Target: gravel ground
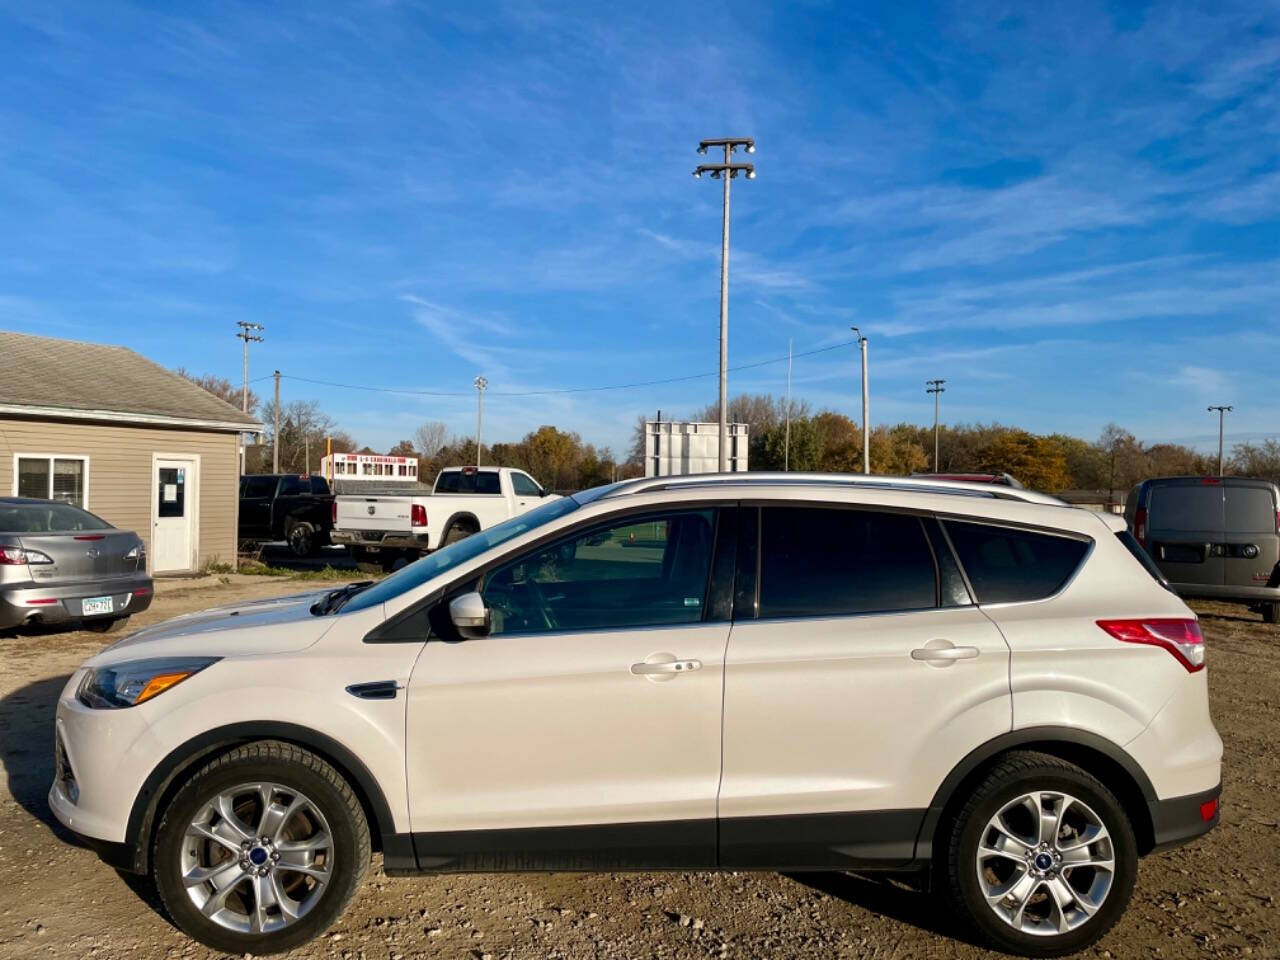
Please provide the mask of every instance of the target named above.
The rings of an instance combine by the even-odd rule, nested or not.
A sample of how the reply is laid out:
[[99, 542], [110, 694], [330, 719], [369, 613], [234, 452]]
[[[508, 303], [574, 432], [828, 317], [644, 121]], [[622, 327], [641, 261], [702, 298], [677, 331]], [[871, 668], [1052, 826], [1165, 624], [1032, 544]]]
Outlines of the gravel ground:
[[[376, 858], [364, 888], [330, 934], [293, 955], [363, 960], [412, 958], [751, 957], [971, 958], [996, 956], [966, 941], [931, 898], [889, 880], [841, 874], [594, 874], [474, 875], [408, 879], [385, 877]], [[1087, 956], [1116, 957], [1280, 957], [1280, 918], [1275, 907], [1280, 877], [1279, 825], [1280, 631], [1239, 607], [1198, 604], [1208, 641], [1213, 715], [1227, 746], [1222, 824], [1211, 835], [1185, 848], [1144, 861], [1133, 901], [1123, 921]], [[159, 958], [211, 956], [168, 924], [146, 882], [114, 873], [87, 850], [69, 844], [44, 801], [52, 773], [50, 740], [55, 699], [68, 674], [104, 642], [100, 635], [78, 632], [0, 636], [0, 958]], [[234, 577], [207, 582], [163, 584], [141, 624], [216, 604], [326, 585]]]

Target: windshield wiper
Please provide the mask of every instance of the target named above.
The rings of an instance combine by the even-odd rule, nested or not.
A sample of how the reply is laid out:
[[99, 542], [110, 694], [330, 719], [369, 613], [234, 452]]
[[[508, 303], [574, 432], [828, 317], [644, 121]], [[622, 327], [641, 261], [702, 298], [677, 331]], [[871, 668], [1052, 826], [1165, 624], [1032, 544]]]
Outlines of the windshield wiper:
[[312, 605], [311, 612], [315, 615], [324, 615], [338, 611], [349, 598], [373, 585], [375, 581], [371, 580], [355, 581], [337, 589], [330, 591], [322, 598]]

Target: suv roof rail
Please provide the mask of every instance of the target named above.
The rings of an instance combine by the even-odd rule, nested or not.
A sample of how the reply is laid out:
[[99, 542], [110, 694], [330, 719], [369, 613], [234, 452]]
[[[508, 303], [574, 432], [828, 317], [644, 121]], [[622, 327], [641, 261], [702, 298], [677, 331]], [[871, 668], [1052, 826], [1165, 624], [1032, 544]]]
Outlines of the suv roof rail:
[[907, 477], [830, 473], [761, 471], [757, 472], [715, 473], [640, 478], [620, 482], [603, 495], [608, 498], [662, 490], [671, 490], [700, 486], [742, 486], [775, 485], [861, 487], [899, 491], [981, 497], [1060, 506], [1070, 506], [1063, 501], [1048, 494], [990, 483], [937, 480], [921, 477]]

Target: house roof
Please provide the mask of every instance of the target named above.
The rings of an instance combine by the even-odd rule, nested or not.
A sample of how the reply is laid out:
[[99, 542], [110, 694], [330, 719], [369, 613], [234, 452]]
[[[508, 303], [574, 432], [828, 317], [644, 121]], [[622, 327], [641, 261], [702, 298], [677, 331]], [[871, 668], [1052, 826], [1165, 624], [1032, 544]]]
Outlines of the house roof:
[[260, 432], [262, 423], [193, 383], [125, 347], [0, 331], [0, 413], [58, 418], [85, 419]]

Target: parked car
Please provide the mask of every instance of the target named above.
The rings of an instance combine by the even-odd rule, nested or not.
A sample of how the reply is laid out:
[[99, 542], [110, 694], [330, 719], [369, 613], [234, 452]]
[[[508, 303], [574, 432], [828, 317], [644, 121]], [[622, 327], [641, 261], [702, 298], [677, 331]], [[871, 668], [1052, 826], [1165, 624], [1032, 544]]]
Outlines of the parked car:
[[66, 624], [103, 633], [123, 625], [132, 614], [148, 609], [153, 597], [153, 582], [148, 575], [145, 546], [136, 533], [119, 530], [93, 514], [61, 501], [18, 497], [0, 497], [0, 630], [35, 624]]
[[1125, 518], [1136, 539], [1147, 550], [1172, 587], [1179, 595], [1244, 603], [1261, 614], [1267, 623], [1280, 622], [1280, 491], [1273, 482], [1258, 479], [1210, 476], [1149, 479], [1135, 486], [1125, 502]]
[[312, 554], [327, 543], [332, 525], [333, 498], [325, 477], [291, 474], [242, 475], [240, 483], [239, 524], [239, 539], [241, 543], [256, 543], [285, 541], [294, 555], [302, 557]]
[[56, 707], [57, 774], [48, 798], [56, 816], [122, 869], [151, 875], [175, 924], [216, 951], [255, 955], [299, 947], [336, 920], [360, 885], [374, 848], [389, 874], [531, 870], [886, 870], [930, 875], [989, 942], [1028, 956], [1059, 956], [1091, 945], [1123, 914], [1143, 856], [1193, 839], [1218, 823], [1222, 744], [1209, 717], [1204, 642], [1194, 614], [1133, 555], [1121, 519], [1068, 507], [1041, 494], [997, 486], [791, 473], [661, 477], [624, 482], [555, 500], [442, 549], [380, 581], [187, 617], [149, 628], [90, 659], [69, 678]]
[[395, 569], [431, 550], [460, 540], [540, 505], [550, 495], [526, 472], [510, 468], [454, 467], [440, 471], [430, 494], [361, 492], [336, 496], [333, 507], [333, 542], [348, 545], [359, 562], [378, 565], [387, 570]]

